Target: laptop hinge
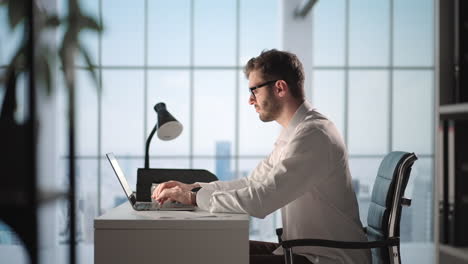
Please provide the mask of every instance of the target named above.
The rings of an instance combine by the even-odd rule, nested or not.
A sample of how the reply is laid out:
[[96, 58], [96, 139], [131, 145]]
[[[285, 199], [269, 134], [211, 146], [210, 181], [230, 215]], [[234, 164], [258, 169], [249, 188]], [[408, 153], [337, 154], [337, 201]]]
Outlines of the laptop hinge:
[[137, 202], [136, 195], [136, 193], [134, 192], [129, 196], [131, 197], [129, 197], [132, 204], [133, 205]]

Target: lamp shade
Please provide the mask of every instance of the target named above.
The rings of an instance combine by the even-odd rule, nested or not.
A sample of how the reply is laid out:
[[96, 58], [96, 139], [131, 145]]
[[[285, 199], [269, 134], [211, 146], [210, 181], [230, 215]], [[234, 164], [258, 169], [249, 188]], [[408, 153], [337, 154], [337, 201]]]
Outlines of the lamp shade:
[[157, 136], [162, 140], [166, 141], [171, 140], [178, 137], [181, 133], [183, 129], [182, 124], [178, 121], [168, 112], [164, 103], [159, 103], [154, 106], [154, 110], [158, 113], [158, 123]]

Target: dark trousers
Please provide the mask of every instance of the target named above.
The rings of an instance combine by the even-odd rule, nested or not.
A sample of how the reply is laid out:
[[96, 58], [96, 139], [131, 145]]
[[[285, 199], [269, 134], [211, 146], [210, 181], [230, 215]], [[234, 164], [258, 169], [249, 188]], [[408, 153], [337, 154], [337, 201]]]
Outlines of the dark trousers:
[[[273, 251], [280, 246], [278, 243], [274, 243], [257, 241], [249, 241], [249, 251], [250, 255], [249, 264], [285, 264], [284, 255], [273, 255]], [[294, 264], [312, 264], [306, 257], [294, 254], [293, 253], [293, 258]]]

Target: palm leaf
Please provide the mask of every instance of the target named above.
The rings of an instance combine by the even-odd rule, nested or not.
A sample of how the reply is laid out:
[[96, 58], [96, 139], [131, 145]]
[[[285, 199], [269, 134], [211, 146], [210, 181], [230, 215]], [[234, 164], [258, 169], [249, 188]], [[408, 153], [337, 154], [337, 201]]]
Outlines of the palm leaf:
[[99, 83], [95, 68], [91, 57], [89, 54], [89, 53], [82, 43], [79, 43], [78, 47], [81, 54], [85, 60], [85, 61], [87, 65], [88, 71], [90, 74], [97, 88], [100, 89]]
[[47, 17], [47, 18], [45, 22], [45, 26], [48, 27], [56, 27], [60, 25], [61, 23], [60, 19], [58, 18], [60, 17], [53, 15], [55, 16], [51, 16]]
[[25, 0], [11, 0], [7, 2], [8, 4], [8, 17], [10, 26], [13, 30], [26, 16], [25, 12], [26, 12], [25, 6], [26, 6]]
[[99, 32], [102, 31], [102, 27], [96, 22], [94, 18], [87, 16], [81, 16], [80, 19], [80, 24], [83, 29], [88, 29]]

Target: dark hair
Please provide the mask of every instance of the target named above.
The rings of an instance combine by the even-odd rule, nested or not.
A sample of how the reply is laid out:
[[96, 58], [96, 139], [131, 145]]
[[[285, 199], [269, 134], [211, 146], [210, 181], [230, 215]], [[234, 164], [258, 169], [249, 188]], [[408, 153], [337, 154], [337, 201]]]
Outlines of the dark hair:
[[251, 72], [258, 70], [265, 81], [274, 80], [283, 80], [288, 84], [292, 97], [299, 99], [304, 99], [304, 72], [302, 64], [295, 54], [288, 52], [273, 49], [262, 51], [258, 57], [251, 58], [247, 63], [244, 69], [245, 76], [248, 78]]

